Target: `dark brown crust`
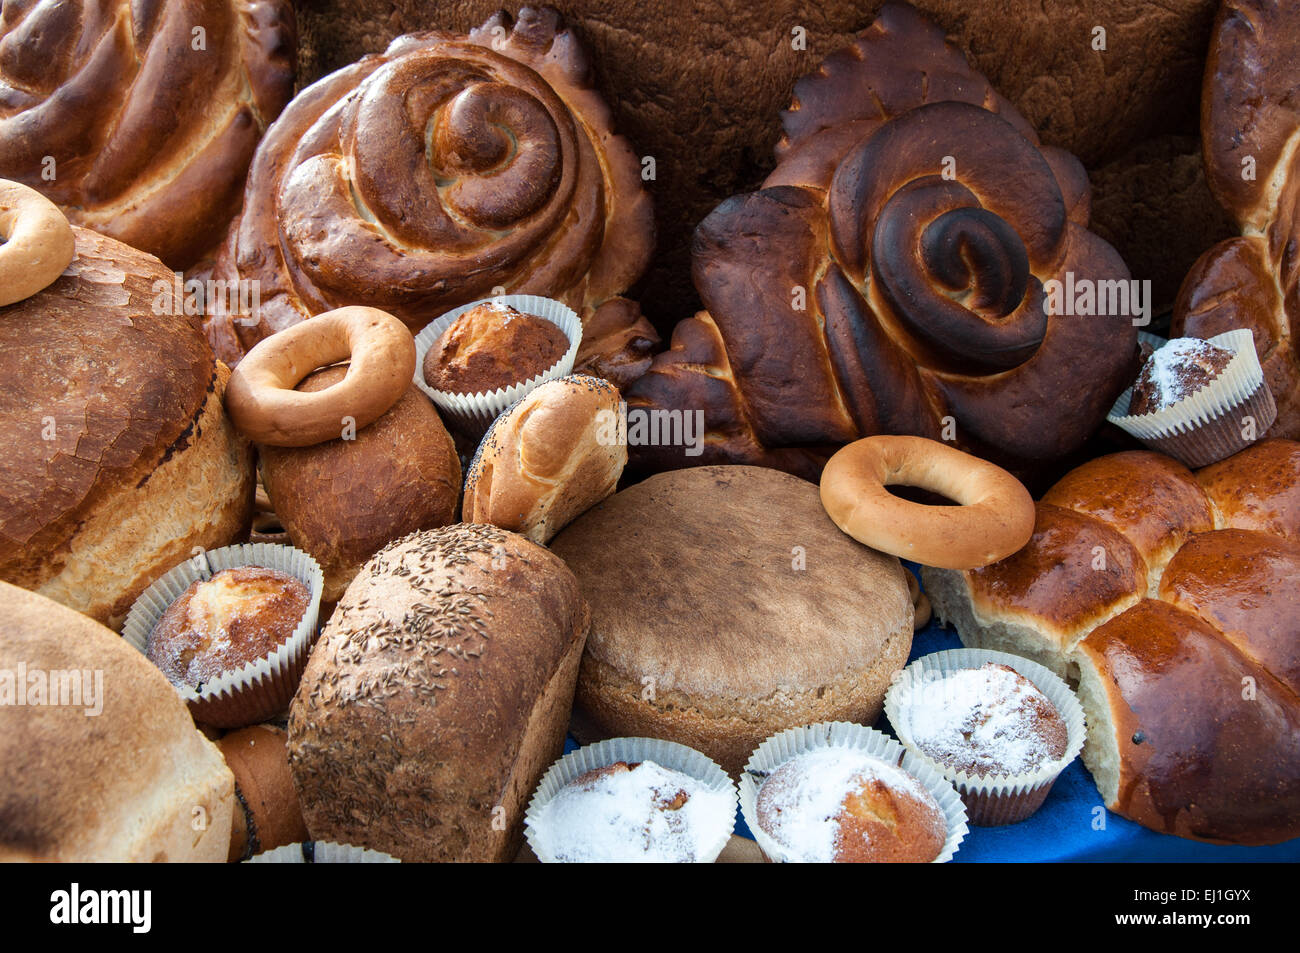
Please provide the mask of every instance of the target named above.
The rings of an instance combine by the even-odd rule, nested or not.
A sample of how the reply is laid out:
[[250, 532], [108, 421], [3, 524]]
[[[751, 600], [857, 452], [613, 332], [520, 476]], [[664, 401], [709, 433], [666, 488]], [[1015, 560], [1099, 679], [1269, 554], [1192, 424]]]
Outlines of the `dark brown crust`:
[[1247, 844], [1275, 843], [1298, 834], [1296, 804], [1300, 802], [1300, 762], [1292, 755], [1300, 746], [1300, 708], [1294, 695], [1265, 670], [1242, 656], [1219, 632], [1196, 617], [1159, 600], [1145, 600], [1089, 634], [1078, 648], [1104, 675], [1121, 763], [1118, 800], [1108, 807], [1156, 831], [1203, 840]]
[[546, 767], [561, 753], [578, 664], [590, 617], [574, 576], [558, 557], [514, 534], [485, 525], [459, 524], [406, 536], [375, 556], [349, 588], [315, 647], [289, 714], [289, 757], [308, 828], [314, 838], [379, 849], [409, 861], [499, 861], [513, 858], [518, 846], [525, 805]]
[[[323, 601], [335, 601], [364, 562], [391, 540], [418, 530], [447, 525], [456, 518], [461, 485], [461, 467], [453, 442], [431, 402], [412, 384], [405, 395], [377, 421], [360, 429], [352, 440], [337, 439], [307, 447], [260, 447], [261, 471], [266, 491], [278, 517], [294, 544], [320, 562], [325, 578]], [[318, 371], [299, 384], [297, 390], [318, 391], [342, 379], [346, 372], [341, 366]]]
[[[0, 77], [6, 88], [0, 103], [0, 174], [39, 189], [66, 209], [72, 220], [157, 255], [174, 268], [186, 268], [217, 244], [239, 206], [245, 175], [259, 137], [292, 95], [296, 41], [295, 13], [289, 0], [247, 0], [91, 3], [83, 1], [58, 4], [6, 3], [0, 27]], [[56, 160], [55, 178], [46, 180], [45, 156]], [[196, 51], [194, 30], [202, 27], [204, 48]]]
[[[193, 688], [268, 655], [293, 635], [311, 600], [310, 591], [300, 580], [277, 570], [254, 566], [243, 566], [219, 571], [208, 580], [195, 580], [164, 612], [147, 638], [146, 655], [175, 685]], [[233, 586], [240, 601], [211, 621], [219, 627], [218, 634], [194, 627], [189, 614], [191, 603], [200, 590], [224, 584]]]
[[[1131, 314], [1047, 314], [1043, 288], [1053, 281], [1126, 282], [1130, 275], [1115, 250], [1087, 229], [1088, 186], [1079, 162], [1058, 150], [1043, 150], [1030, 126], [944, 39], [943, 33], [907, 5], [889, 4], [849, 49], [834, 53], [797, 85], [776, 169], [761, 191], [727, 200], [699, 225], [693, 249], [693, 277], [723, 347], [715, 348], [710, 335], [674, 332], [674, 349], [628, 390], [630, 406], [665, 409], [698, 406], [701, 397], [720, 390], [704, 408], [710, 437], [702, 462], [765, 463], [763, 448], [810, 448], [879, 433], [940, 437], [947, 419], [954, 420], [956, 445], [1026, 474], [1078, 448], [1098, 425], [1135, 370], [1136, 336]], [[655, 448], [644, 462], [634, 447], [634, 464], [688, 466], [701, 462]]]
[[554, 367], [569, 347], [568, 339], [559, 327], [546, 319], [507, 307], [504, 313], [485, 303], [462, 315], [445, 330], [426, 354], [422, 372], [426, 384], [436, 390], [460, 394], [484, 393], [527, 381]]
[[1300, 543], [1300, 447], [1300, 442], [1288, 440], [1269, 440], [1258, 443], [1228, 459], [1199, 470], [1196, 477], [1217, 509], [1223, 526], [1270, 533]]
[[[572, 306], [584, 320], [623, 292], [642, 274], [653, 244], [653, 216], [636, 160], [626, 142], [612, 134], [608, 108], [592, 89], [587, 55], [554, 10], [524, 7], [517, 21], [500, 12], [467, 36], [427, 31], [396, 38], [385, 53], [372, 55], [321, 80], [300, 94], [268, 132], [252, 164], [241, 217], [233, 224], [214, 267], [217, 277], [260, 280], [261, 306], [255, 327], [222, 317], [209, 321], [208, 332], [220, 356], [231, 363], [267, 335], [332, 307], [364, 303], [391, 312], [415, 331], [457, 305], [493, 295], [495, 290], [546, 295]], [[633, 349], [637, 337], [658, 341], [652, 328], [635, 310], [622, 314], [638, 334], [618, 345]], [[631, 353], [609, 356], [614, 365], [638, 359]]]

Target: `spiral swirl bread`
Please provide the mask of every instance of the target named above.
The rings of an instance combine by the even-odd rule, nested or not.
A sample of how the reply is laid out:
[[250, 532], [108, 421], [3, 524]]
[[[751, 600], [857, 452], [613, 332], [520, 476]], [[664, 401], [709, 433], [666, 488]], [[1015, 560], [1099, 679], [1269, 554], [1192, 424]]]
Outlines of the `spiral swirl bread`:
[[1300, 272], [1294, 246], [1300, 235], [1300, 108], [1293, 91], [1300, 86], [1300, 6], [1253, 0], [1231, 0], [1220, 7], [1206, 69], [1202, 103], [1202, 145], [1207, 181], [1214, 195], [1240, 226], [1241, 236], [1220, 242], [1200, 257], [1184, 280], [1175, 307], [1172, 334], [1208, 338], [1237, 327], [1253, 331], [1256, 350], [1277, 406], [1277, 417], [1267, 435], [1300, 439], [1300, 354], [1295, 343], [1300, 332]]
[[[647, 409], [705, 409], [706, 460], [762, 463], [812, 475], [831, 447], [871, 434], [898, 433], [943, 438], [945, 418], [954, 418], [956, 445], [1019, 470], [1066, 455], [1091, 433], [1135, 370], [1136, 333], [1129, 316], [1048, 316], [1043, 286], [1052, 279], [1127, 280], [1128, 272], [1115, 250], [1088, 230], [1088, 178], [1077, 160], [1061, 150], [1042, 146], [1024, 119], [913, 8], [890, 4], [856, 42], [796, 84], [794, 105], [784, 115], [777, 167], [761, 191], [728, 199], [699, 226], [694, 241], [692, 274], [707, 310], [677, 325], [669, 349], [629, 392], [629, 406]], [[690, 464], [679, 448], [640, 448], [639, 461], [655, 468]]]
[[1225, 460], [1193, 473], [1169, 457], [1143, 450], [1100, 457], [1068, 473], [1038, 502], [1035, 532], [1026, 548], [997, 564], [971, 571], [924, 570], [926, 588], [938, 618], [953, 622], [967, 646], [1010, 651], [1033, 658], [1078, 684], [1089, 727], [1083, 757], [1108, 808], [1154, 830], [1194, 839], [1247, 844], [1272, 843], [1300, 835], [1300, 607], [1294, 580], [1300, 576], [1300, 442], [1265, 440]]
[[501, 290], [512, 293], [535, 293], [562, 300], [582, 316], [587, 331], [578, 363], [616, 381], [643, 372], [657, 337], [634, 305], [618, 297], [643, 271], [652, 245], [653, 216], [631, 148], [611, 133], [608, 109], [589, 85], [589, 66], [584, 52], [553, 11], [524, 9], [517, 23], [500, 13], [465, 37], [433, 32], [398, 37], [387, 50], [328, 76], [300, 94], [268, 133], [252, 166], [241, 219], [234, 225], [217, 263], [217, 277], [260, 280], [261, 302], [257, 321], [224, 315], [209, 322], [208, 333], [220, 355], [231, 363], [260, 339], [313, 315], [342, 305], [366, 305], [387, 310], [416, 331], [445, 311]]
[[158, 256], [172, 268], [185, 269], [218, 244], [238, 208], [245, 175], [260, 136], [292, 95], [296, 38], [292, 5], [286, 0], [177, 0], [173, 3], [89, 0], [55, 3], [5, 2], [0, 20], [0, 174], [36, 188], [63, 207], [73, 221]]

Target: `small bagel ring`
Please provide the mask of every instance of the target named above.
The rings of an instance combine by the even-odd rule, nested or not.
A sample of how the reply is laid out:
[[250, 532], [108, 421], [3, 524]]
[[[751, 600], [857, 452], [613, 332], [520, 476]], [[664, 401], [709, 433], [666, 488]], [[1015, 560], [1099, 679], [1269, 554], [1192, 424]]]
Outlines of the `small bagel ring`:
[[[850, 536], [875, 549], [928, 566], [949, 569], [973, 569], [993, 563], [1021, 549], [1032, 537], [1035, 519], [1034, 501], [1023, 485], [1006, 470], [940, 442], [913, 436], [878, 436], [861, 439], [842, 448], [827, 463], [820, 481], [821, 502], [834, 523]], [[910, 502], [887, 492], [890, 484], [923, 488], [957, 502], [959, 506], [931, 506]]]
[[35, 190], [16, 182], [0, 179], [0, 235], [5, 239], [0, 249], [0, 306], [8, 305], [32, 296], [51, 284], [64, 272], [75, 256], [75, 241], [72, 229], [60, 208]]
[[[274, 446], [301, 447], [340, 438], [349, 417], [357, 430], [369, 425], [395, 405], [412, 385], [416, 359], [414, 339], [405, 325], [387, 312], [363, 306], [349, 306], [315, 316], [266, 338], [251, 349], [232, 372], [225, 396], [225, 407], [236, 427], [253, 442]], [[313, 371], [349, 360], [347, 375], [334, 386], [308, 394], [293, 388]]]

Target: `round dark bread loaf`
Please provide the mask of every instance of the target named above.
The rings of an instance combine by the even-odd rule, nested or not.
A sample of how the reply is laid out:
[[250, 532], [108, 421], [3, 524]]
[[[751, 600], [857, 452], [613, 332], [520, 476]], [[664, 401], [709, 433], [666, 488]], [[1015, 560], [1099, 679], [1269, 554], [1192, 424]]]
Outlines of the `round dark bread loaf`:
[[1300, 835], [1300, 603], [1294, 580], [1300, 577], [1300, 443], [1269, 439], [1194, 474], [1169, 458], [1143, 451], [1100, 457], [1067, 474], [1038, 504], [1039, 525], [1025, 549], [1001, 563], [965, 573], [926, 569], [925, 580], [937, 616], [953, 623], [967, 646], [1009, 650], [1041, 661], [1077, 684], [1089, 725], [1083, 757], [1109, 809], [1155, 830], [1211, 842], [1269, 844]]
[[827, 516], [815, 486], [779, 471], [753, 467], [702, 467], [656, 475], [601, 502], [563, 530], [550, 545], [573, 569], [592, 608], [592, 621], [576, 701], [602, 734], [665, 738], [702, 750], [733, 774], [739, 772], [756, 746], [774, 732], [798, 725], [837, 720], [871, 723], [879, 714], [890, 678], [903, 665], [910, 650], [914, 611], [900, 561], [867, 548], [839, 531]]
[[229, 375], [190, 318], [159, 306], [158, 282], [170, 289], [175, 278], [155, 257], [75, 226], [76, 256], [61, 278], [34, 296], [0, 309], [0, 422], [0, 501], [0, 579], [40, 592], [116, 628], [140, 592], [197, 548], [226, 546], [247, 531], [252, 512], [254, 485], [251, 448], [226, 417], [221, 401]]
[[457, 524], [409, 535], [375, 554], [349, 586], [313, 650], [290, 711], [288, 752], [303, 814], [312, 838], [378, 849], [408, 861], [499, 861], [513, 859], [520, 846], [524, 808], [543, 772], [561, 753], [590, 614], [574, 576], [557, 556], [515, 534], [480, 524]]

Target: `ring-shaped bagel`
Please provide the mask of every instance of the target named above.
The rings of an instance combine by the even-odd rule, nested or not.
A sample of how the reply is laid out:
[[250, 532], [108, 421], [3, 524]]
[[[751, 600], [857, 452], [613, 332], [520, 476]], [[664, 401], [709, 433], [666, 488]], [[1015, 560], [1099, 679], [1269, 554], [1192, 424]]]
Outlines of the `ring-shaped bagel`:
[[[363, 306], [349, 306], [318, 315], [277, 333], [257, 344], [233, 370], [226, 393], [225, 407], [236, 427], [254, 442], [271, 446], [302, 447], [341, 437], [350, 423], [356, 430], [369, 425], [394, 406], [412, 385], [416, 359], [414, 339], [404, 324], [387, 312]], [[348, 360], [348, 373], [338, 384], [310, 394], [293, 390], [311, 372]]]
[[[873, 436], [846, 445], [828, 461], [820, 481], [821, 500], [832, 521], [847, 534], [872, 548], [934, 568], [973, 569], [998, 561], [1021, 549], [1032, 537], [1036, 510], [1031, 495], [1014, 476], [993, 464], [936, 441], [913, 436]], [[942, 495], [960, 505], [953, 506], [917, 504], [889, 493], [891, 484], [917, 487]]]
[[16, 182], [0, 179], [0, 235], [5, 241], [0, 247], [0, 306], [11, 304], [34, 295], [55, 281], [71, 263], [75, 255], [75, 241], [72, 229], [60, 208], [35, 190]]

